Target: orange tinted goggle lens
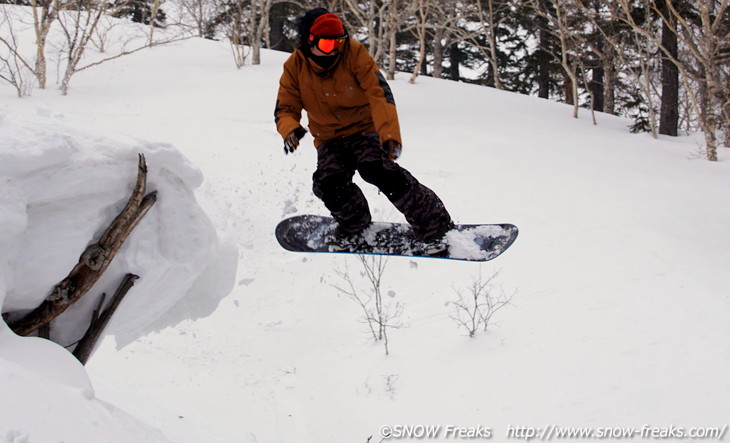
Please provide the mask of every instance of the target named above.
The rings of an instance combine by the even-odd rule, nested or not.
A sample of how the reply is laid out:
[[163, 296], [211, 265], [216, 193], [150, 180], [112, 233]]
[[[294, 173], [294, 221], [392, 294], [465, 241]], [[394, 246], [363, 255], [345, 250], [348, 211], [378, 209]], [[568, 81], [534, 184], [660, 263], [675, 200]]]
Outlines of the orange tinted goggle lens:
[[324, 53], [328, 54], [332, 52], [336, 49], [341, 50], [344, 45], [346, 39], [344, 38], [333, 39], [327, 38], [320, 38], [317, 42], [317, 48]]

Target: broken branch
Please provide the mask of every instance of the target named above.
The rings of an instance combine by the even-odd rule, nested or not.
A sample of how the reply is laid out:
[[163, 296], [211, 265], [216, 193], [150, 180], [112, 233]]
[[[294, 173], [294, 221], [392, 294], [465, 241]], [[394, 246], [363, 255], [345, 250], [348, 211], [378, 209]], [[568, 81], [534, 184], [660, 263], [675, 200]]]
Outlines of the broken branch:
[[39, 306], [24, 317], [8, 325], [17, 335], [27, 335], [49, 323], [58, 316], [90, 290], [107, 268], [127, 237], [156, 201], [156, 191], [145, 195], [147, 167], [143, 153], [139, 155], [137, 182], [127, 204], [120, 214], [115, 218], [97, 242], [89, 246], [82, 254], [77, 265], [73, 268], [68, 276], [53, 288], [51, 293]]

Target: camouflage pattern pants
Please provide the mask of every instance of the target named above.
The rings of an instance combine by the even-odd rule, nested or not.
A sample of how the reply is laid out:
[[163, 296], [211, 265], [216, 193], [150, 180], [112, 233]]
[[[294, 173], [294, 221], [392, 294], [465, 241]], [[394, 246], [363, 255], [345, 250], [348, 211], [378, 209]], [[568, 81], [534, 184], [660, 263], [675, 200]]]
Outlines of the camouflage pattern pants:
[[378, 187], [404, 216], [418, 237], [424, 240], [432, 240], [440, 238], [450, 227], [451, 219], [441, 200], [433, 191], [420, 183], [406, 170], [393, 161], [389, 160], [381, 145], [379, 135], [373, 132], [329, 141], [317, 147], [318, 159], [317, 169], [313, 175], [313, 190], [315, 195], [321, 199], [345, 232], [358, 233], [371, 223], [371, 216], [368, 204], [361, 190], [352, 180], [355, 172], [358, 171], [363, 180]]

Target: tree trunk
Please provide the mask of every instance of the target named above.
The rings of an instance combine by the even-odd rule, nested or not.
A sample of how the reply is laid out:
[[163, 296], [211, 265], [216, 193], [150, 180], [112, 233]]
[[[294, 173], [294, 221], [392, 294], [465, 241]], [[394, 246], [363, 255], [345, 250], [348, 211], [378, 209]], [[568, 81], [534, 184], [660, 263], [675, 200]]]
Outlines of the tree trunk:
[[434, 78], [441, 78], [443, 71], [443, 60], [444, 48], [442, 43], [444, 35], [444, 30], [441, 28], [436, 28], [433, 46], [433, 53], [434, 57], [433, 66], [433, 72], [432, 74]]
[[605, 79], [604, 70], [602, 66], [592, 68], [591, 80], [589, 84], [590, 91], [592, 98], [592, 109], [596, 111], [603, 112], [605, 103], [604, 98], [604, 83]]
[[252, 65], [261, 65], [261, 47], [269, 20], [269, 12], [271, 4], [271, 0], [260, 0], [252, 2], [251, 19], [251, 31]]
[[571, 76], [566, 73], [564, 77], [565, 79], [565, 103], [571, 105], [575, 104], [575, 98], [573, 93], [574, 89], [574, 85], [573, 80]]
[[[538, 97], [547, 99], [549, 98], [550, 82], [550, 55], [547, 50], [550, 44], [550, 34], [547, 28], [547, 20], [541, 16], [537, 16], [537, 22], [539, 26], [538, 37], [538, 48], [536, 56], [538, 64], [538, 73], [537, 77], [538, 89]], [[546, 0], [539, 0], [539, 7], [543, 14], [547, 14], [548, 10]]]
[[154, 40], [155, 25], [161, 4], [160, 0], [152, 0], [150, 6], [151, 8], [149, 22], [149, 29], [148, 46], [153, 46]]
[[419, 39], [419, 50], [418, 61], [409, 80], [411, 84], [415, 83], [420, 71], [422, 70], [426, 61], [426, 29], [425, 21], [426, 19], [421, 12], [420, 20], [422, 21], [417, 26], [417, 31]]
[[609, 44], [604, 52], [605, 56], [603, 62], [604, 85], [603, 90], [603, 112], [610, 114], [615, 115], [616, 111], [615, 98], [615, 91], [618, 83], [617, 78], [618, 73], [617, 72], [615, 62], [615, 49], [613, 44]]
[[[677, 136], [678, 132], [679, 112], [679, 70], [670, 57], [664, 54], [662, 58], [661, 78], [662, 84], [660, 117], [659, 128], [659, 133], [664, 135]], [[676, 33], [676, 18], [670, 17], [671, 25], [663, 20], [662, 30], [661, 43], [666, 52], [670, 54], [675, 60], [678, 56], [678, 43]]]
[[460, 66], [461, 52], [458, 46], [458, 42], [455, 42], [450, 45], [449, 50], [449, 59], [450, 63], [449, 72], [449, 79], [456, 81], [460, 81]]
[[600, 37], [596, 44], [595, 58], [589, 61], [589, 67], [591, 71], [591, 78], [588, 84], [588, 89], [591, 95], [591, 107], [592, 111], [604, 112], [605, 82], [605, 64], [603, 60], [606, 45], [603, 37]]
[[397, 51], [396, 45], [397, 43], [395, 30], [391, 30], [389, 38], [389, 51], [388, 58], [389, 62], [388, 71], [388, 80], [392, 80], [395, 78], [395, 74], [397, 67]]
[[723, 144], [725, 148], [730, 148], [730, 76], [726, 76], [726, 86], [724, 91], [724, 95], [723, 112], [722, 111], [723, 118], [724, 140]]
[[46, 36], [44, 35], [37, 40], [37, 47], [35, 67], [35, 71], [36, 77], [38, 81], [38, 87], [45, 90], [47, 82], [47, 67], [45, 55], [45, 50]]
[[386, 12], [387, 18], [386, 22], [387, 26], [386, 32], [388, 44], [388, 60], [387, 79], [392, 81], [395, 77], [395, 73], [397, 68], [397, 48], [398, 12], [399, 0], [394, 0], [390, 2]]
[[34, 28], [36, 40], [36, 54], [35, 69], [34, 73], [38, 81], [38, 87], [45, 90], [47, 83], [47, 63], [45, 55], [45, 50], [47, 38], [53, 23], [57, 17], [58, 12], [50, 0], [45, 0], [40, 6], [36, 0], [31, 0], [31, 4], [34, 20]]
[[487, 36], [489, 43], [489, 52], [490, 50], [489, 65], [491, 68], [491, 80], [492, 86], [499, 90], [503, 89], [500, 77], [499, 68], [499, 63], [497, 41], [497, 26], [495, 22], [494, 0], [489, 0], [488, 4], [489, 14], [489, 29]]
[[699, 81], [700, 111], [700, 122], [704, 135], [707, 160], [712, 161], [718, 161], [717, 152], [717, 139], [716, 135], [717, 125], [717, 120], [715, 110], [713, 104], [713, 87], [709, 79], [711, 75], [706, 67], [701, 64], [700, 71], [702, 80]]

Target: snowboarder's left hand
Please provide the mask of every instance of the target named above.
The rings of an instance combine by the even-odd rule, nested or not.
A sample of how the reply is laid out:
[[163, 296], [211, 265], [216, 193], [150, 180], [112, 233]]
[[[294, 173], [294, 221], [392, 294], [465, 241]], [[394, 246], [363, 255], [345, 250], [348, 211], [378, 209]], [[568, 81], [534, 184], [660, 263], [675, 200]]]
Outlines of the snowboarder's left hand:
[[384, 142], [383, 144], [383, 148], [387, 154], [389, 160], [397, 160], [401, 156], [402, 150], [402, 145], [397, 141], [392, 139]]

